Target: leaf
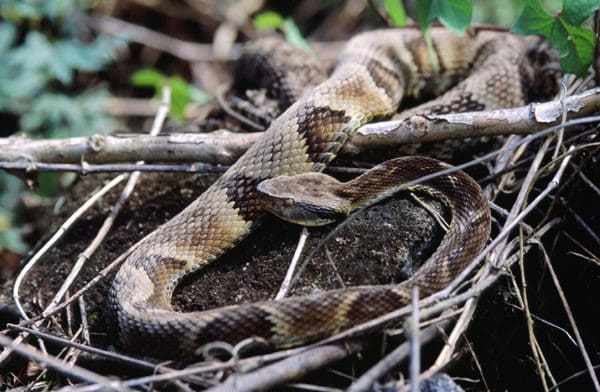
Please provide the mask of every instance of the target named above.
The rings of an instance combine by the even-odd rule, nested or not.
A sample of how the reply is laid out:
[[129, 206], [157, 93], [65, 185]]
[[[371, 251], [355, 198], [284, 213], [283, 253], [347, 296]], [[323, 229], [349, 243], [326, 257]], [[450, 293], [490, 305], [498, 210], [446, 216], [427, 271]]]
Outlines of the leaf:
[[27, 246], [23, 240], [23, 234], [21, 230], [14, 228], [10, 228], [5, 230], [0, 230], [0, 250], [7, 249], [14, 253], [19, 254], [24, 254], [27, 250]]
[[416, 18], [421, 30], [426, 31], [435, 19], [439, 19], [447, 27], [458, 32], [464, 32], [471, 22], [473, 10], [473, 5], [472, 0], [424, 0], [416, 2]]
[[158, 93], [165, 84], [166, 78], [163, 74], [156, 70], [151, 68], [145, 68], [137, 71], [132, 75], [131, 80], [132, 84], [137, 87], [149, 87], [154, 88]]
[[392, 22], [394, 26], [398, 27], [402, 27], [406, 25], [407, 19], [406, 12], [403, 3], [399, 0], [384, 0], [384, 6], [388, 15], [389, 15]]
[[419, 25], [422, 31], [426, 31], [429, 27], [431, 23], [435, 20], [435, 12], [433, 9], [435, 0], [423, 0], [416, 3], [416, 18]]
[[283, 27], [282, 26], [287, 41], [296, 46], [309, 52], [312, 51], [307, 41], [305, 40], [296, 24], [291, 18], [287, 18], [284, 22]]
[[37, 178], [38, 184], [37, 192], [40, 196], [45, 197], [57, 197], [60, 187], [60, 173], [52, 172], [43, 172], [38, 174]]
[[521, 14], [512, 29], [515, 32], [523, 35], [538, 34], [546, 36], [550, 34], [552, 30], [554, 22], [554, 18], [545, 10], [539, 0], [526, 0], [525, 6]]
[[138, 87], [150, 87], [154, 89], [155, 97], [160, 97], [162, 90], [167, 85], [171, 90], [171, 98], [170, 113], [172, 118], [179, 121], [184, 120], [187, 107], [191, 102], [207, 102], [210, 97], [201, 90], [191, 85], [186, 81], [178, 76], [167, 77], [159, 71], [149, 68], [136, 71], [132, 76], [131, 80], [134, 85]]
[[34, 99], [26, 115], [21, 116], [20, 125], [23, 131], [30, 133], [44, 131], [45, 136], [56, 138], [61, 137], [84, 136], [99, 133], [106, 133], [115, 128], [116, 122], [102, 111], [108, 94], [105, 90], [100, 89], [93, 91], [89, 91], [73, 97], [54, 93], [45, 93]]
[[168, 80], [168, 84], [171, 89], [171, 102], [170, 111], [174, 118], [178, 120], [183, 120], [185, 117], [185, 112], [186, 108], [191, 101], [190, 91], [190, 87], [188, 83], [184, 80], [177, 76], [173, 76]]
[[[562, 25], [566, 34], [558, 36], [551, 41], [559, 49], [561, 60], [560, 59], [561, 67], [567, 72], [580, 76], [584, 76], [587, 72], [589, 66], [594, 58], [596, 41], [594, 33], [590, 30], [582, 27], [573, 26], [563, 22]], [[556, 42], [561, 42], [559, 46]]]
[[284, 19], [279, 13], [272, 11], [266, 11], [260, 13], [255, 16], [253, 22], [255, 27], [260, 30], [277, 29], [282, 28], [284, 24]]
[[[563, 12], [554, 17], [544, 9], [540, 0], [527, 0], [521, 15], [512, 30], [521, 34], [538, 34], [544, 36], [559, 52], [561, 59], [561, 66], [565, 72], [581, 76], [585, 75], [594, 57], [595, 49], [597, 43], [593, 32], [587, 28], [570, 23], [569, 20], [583, 22], [585, 12], [581, 9], [585, 4], [589, 10], [599, 8], [585, 0], [566, 1]], [[581, 4], [574, 5], [575, 1]]]
[[463, 32], [470, 26], [473, 10], [473, 5], [471, 0], [439, 0], [439, 17], [443, 24], [449, 28], [459, 32]]
[[600, 7], [600, 0], [564, 0], [563, 9], [560, 15], [565, 21], [572, 25], [577, 26], [581, 25], [584, 21], [591, 17], [594, 12]]
[[14, 44], [16, 36], [16, 28], [14, 24], [8, 23], [0, 23], [0, 54], [4, 54]]

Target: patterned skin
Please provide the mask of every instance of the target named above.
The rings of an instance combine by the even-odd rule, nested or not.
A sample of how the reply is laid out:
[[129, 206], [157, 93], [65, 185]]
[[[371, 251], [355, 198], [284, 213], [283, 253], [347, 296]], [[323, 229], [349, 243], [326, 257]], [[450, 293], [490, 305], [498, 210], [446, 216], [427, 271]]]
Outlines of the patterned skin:
[[[171, 303], [172, 292], [182, 277], [211, 263], [246, 236], [265, 213], [265, 199], [258, 194], [257, 187], [263, 181], [285, 175], [290, 176], [323, 170], [357, 128], [375, 118], [388, 117], [395, 113], [403, 97], [432, 91], [439, 92], [460, 78], [466, 79], [437, 99], [409, 111], [416, 114], [492, 109], [523, 104], [527, 71], [526, 46], [522, 40], [507, 33], [482, 31], [458, 37], [441, 28], [434, 28], [431, 33], [440, 65], [439, 74], [433, 71], [424, 42], [416, 30], [388, 30], [363, 33], [349, 42], [331, 76], [310, 91], [292, 94], [288, 83], [288, 95], [301, 97], [275, 120], [261, 138], [210, 188], [178, 215], [145, 238], [125, 261], [115, 278], [110, 293], [110, 304], [116, 315], [121, 343], [130, 349], [166, 358], [190, 356], [199, 346], [215, 340], [236, 343], [248, 337], [259, 337], [277, 348], [298, 345], [328, 336], [396, 309], [409, 301], [410, 288], [418, 283], [423, 297], [444, 288], [482, 248], [489, 235], [490, 218], [487, 204], [478, 185], [462, 171], [432, 180], [418, 188], [441, 199], [453, 213], [450, 228], [439, 247], [411, 279], [398, 285], [382, 286], [364, 286], [281, 300], [231, 306], [200, 312], [181, 313], [173, 310]], [[364, 204], [388, 194], [400, 184], [448, 167], [444, 164], [427, 158], [404, 158], [390, 161], [341, 187], [339, 194], [350, 198], [352, 205]], [[273, 67], [274, 56], [257, 56], [256, 70]]]

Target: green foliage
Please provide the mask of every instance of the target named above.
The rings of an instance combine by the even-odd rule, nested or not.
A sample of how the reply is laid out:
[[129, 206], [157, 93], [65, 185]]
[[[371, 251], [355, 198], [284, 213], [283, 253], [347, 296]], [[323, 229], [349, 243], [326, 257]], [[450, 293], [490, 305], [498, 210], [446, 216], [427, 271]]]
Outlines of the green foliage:
[[255, 27], [260, 30], [279, 29], [283, 28], [284, 19], [279, 13], [272, 11], [266, 11], [256, 15], [253, 22]]
[[271, 11], [265, 11], [256, 15], [253, 20], [255, 27], [260, 30], [274, 30], [276, 29], [282, 31], [287, 41], [296, 46], [308, 51], [311, 51], [310, 46], [302, 35], [298, 27], [291, 18], [285, 18], [277, 12]]
[[174, 119], [180, 121], [185, 118], [185, 111], [188, 105], [193, 102], [204, 103], [208, 101], [209, 97], [206, 93], [191, 85], [178, 76], [174, 76], [168, 77], [154, 69], [147, 68], [136, 71], [132, 76], [131, 80], [134, 86], [139, 87], [145, 87], [154, 89], [156, 98], [160, 96], [164, 87], [168, 86], [171, 90], [171, 100], [170, 113]]
[[[102, 88], [86, 89], [80, 82], [80, 75], [97, 72], [113, 60], [116, 51], [124, 41], [102, 36], [84, 41], [79, 39], [78, 25], [70, 20], [73, 13], [82, 11], [91, 4], [91, 0], [0, 0], [0, 112], [9, 113], [17, 117], [19, 128], [12, 131], [19, 131], [33, 137], [48, 137], [52, 138], [83, 135], [110, 131], [117, 123], [103, 112], [108, 92]], [[26, 249], [22, 236], [22, 230], [15, 226], [17, 203], [25, 189], [20, 179], [0, 172], [0, 250], [7, 249], [22, 254]], [[55, 196], [59, 186], [60, 175], [45, 172], [37, 177], [38, 188], [36, 192], [42, 197]]]
[[15, 253], [24, 253], [27, 248], [22, 238], [22, 230], [14, 226], [13, 222], [15, 217], [14, 212], [18, 200], [23, 188], [22, 182], [16, 177], [0, 172], [0, 250], [7, 249]]
[[52, 20], [61, 19], [70, 15], [73, 11], [86, 8], [90, 5], [90, 1], [84, 0], [47, 0], [41, 1], [37, 0], [0, 0], [0, 13], [2, 17], [14, 22], [19, 22], [24, 20], [39, 21], [44, 18], [48, 18]]
[[399, 0], [384, 0], [384, 5], [385, 9], [391, 20], [394, 26], [398, 27], [402, 27], [406, 25], [407, 21], [407, 16], [404, 7], [403, 3]]
[[562, 11], [554, 16], [545, 10], [540, 0], [526, 0], [523, 11], [512, 30], [521, 34], [538, 34], [544, 36], [560, 53], [562, 68], [567, 72], [582, 76], [586, 74], [589, 66], [593, 60], [596, 43], [595, 35], [591, 30], [581, 25], [600, 7], [600, 0], [564, 0]]
[[[513, 27], [513, 31], [522, 35], [536, 34], [544, 36], [560, 53], [562, 69], [566, 72], [581, 76], [585, 75], [594, 57], [597, 40], [593, 31], [584, 25], [600, 6], [600, 0], [481, 0], [476, 3], [479, 15], [502, 14], [502, 24], [507, 25], [516, 14], [520, 15]], [[416, 0], [415, 5], [415, 19], [423, 32], [428, 45], [434, 68], [437, 62], [431, 47], [431, 39], [428, 32], [430, 26], [436, 19], [449, 28], [462, 33], [470, 26], [474, 11], [474, 0]], [[404, 10], [400, 0], [385, 0], [384, 4], [386, 11], [395, 25], [400, 25], [397, 20], [402, 20]], [[522, 5], [522, 12], [518, 14], [518, 10]]]
[[439, 19], [443, 24], [449, 28], [459, 32], [464, 32], [471, 22], [473, 10], [473, 4], [472, 0], [420, 0], [416, 2], [416, 18], [419, 25], [423, 31], [427, 30], [433, 21]]
[[[52, 0], [44, 1], [2, 0], [0, 4], [0, 15], [6, 20], [0, 23], [0, 111], [12, 113], [19, 117], [20, 130], [34, 136], [57, 137], [106, 132], [116, 124], [102, 112], [102, 102], [107, 96], [107, 92], [100, 88], [93, 92], [72, 92], [75, 76], [80, 73], [96, 72], [112, 61], [116, 50], [124, 43], [120, 40], [101, 36], [84, 43], [75, 36], [74, 24], [64, 22], [79, 7], [84, 7], [88, 2], [80, 0]], [[45, 26], [48, 31], [38, 30], [37, 26]]]

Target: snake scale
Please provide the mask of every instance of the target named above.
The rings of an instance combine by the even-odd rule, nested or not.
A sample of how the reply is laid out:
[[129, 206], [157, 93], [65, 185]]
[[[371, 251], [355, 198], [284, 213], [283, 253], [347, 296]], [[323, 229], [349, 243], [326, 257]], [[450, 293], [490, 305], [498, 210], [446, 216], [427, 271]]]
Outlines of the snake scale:
[[[449, 90], [435, 100], [408, 111], [409, 115], [493, 109], [523, 104], [526, 99], [528, 67], [523, 40], [508, 33], [480, 30], [458, 36], [442, 28], [433, 28], [430, 33], [440, 69], [435, 72], [427, 48], [419, 32], [413, 29], [371, 31], [360, 34], [351, 39], [341, 54], [334, 70], [328, 78], [302, 95], [274, 121], [260, 139], [204, 193], [179, 214], [142, 240], [127, 258], [116, 275], [109, 293], [110, 306], [116, 315], [120, 340], [127, 348], [163, 357], [192, 355], [197, 348], [210, 341], [239, 342], [249, 337], [260, 337], [276, 348], [289, 347], [323, 338], [396, 309], [409, 302], [410, 287], [417, 284], [423, 297], [444, 288], [482, 248], [489, 237], [490, 217], [487, 203], [477, 183], [463, 172], [436, 178], [418, 186], [447, 204], [452, 216], [449, 229], [435, 252], [410, 279], [395, 285], [354, 287], [302, 297], [229, 306], [205, 311], [184, 313], [175, 311], [170, 303], [173, 290], [183, 276], [212, 262], [250, 233], [266, 211], [266, 198], [258, 193], [257, 186], [267, 179], [323, 171], [357, 128], [373, 119], [393, 116], [403, 97]], [[336, 194], [349, 197], [355, 205], [364, 204], [397, 186], [397, 182], [410, 181], [448, 167], [434, 159], [414, 157], [391, 160], [345, 184], [335, 183]], [[259, 56], [261, 61], [269, 65], [269, 56]]]

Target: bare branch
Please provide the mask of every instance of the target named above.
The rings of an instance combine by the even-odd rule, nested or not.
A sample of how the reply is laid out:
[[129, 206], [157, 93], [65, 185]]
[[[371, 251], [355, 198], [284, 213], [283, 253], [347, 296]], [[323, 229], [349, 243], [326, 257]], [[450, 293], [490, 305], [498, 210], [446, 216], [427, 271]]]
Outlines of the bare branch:
[[267, 390], [276, 386], [302, 377], [314, 370], [318, 369], [329, 364], [342, 359], [360, 350], [363, 347], [357, 343], [350, 342], [345, 344], [328, 345], [312, 348], [292, 357], [262, 368], [253, 372], [245, 374], [233, 374], [223, 383], [215, 387], [208, 390], [208, 392], [220, 392], [233, 391], [242, 392], [246, 391]]
[[105, 377], [99, 375], [86, 369], [66, 363], [56, 358], [43, 353], [27, 345], [20, 343], [16, 343], [6, 336], [0, 334], [0, 345], [5, 347], [6, 351], [13, 351], [26, 358], [37, 362], [43, 365], [53, 369], [60, 373], [84, 382], [92, 383], [101, 385], [105, 390], [131, 390], [122, 386], [120, 382], [115, 382]]
[[459, 139], [478, 136], [492, 136], [512, 134], [528, 134], [538, 131], [561, 121], [563, 112], [563, 104], [568, 119], [576, 118], [592, 114], [600, 110], [600, 88], [595, 88], [578, 95], [571, 96], [562, 100], [556, 100], [544, 103], [536, 103], [517, 108], [475, 112], [459, 113], [439, 115], [418, 115], [391, 121], [369, 124], [361, 127], [344, 148], [348, 151], [361, 151], [370, 148], [453, 139]]
[[83, 161], [90, 163], [107, 163], [144, 161], [151, 162], [188, 162], [201, 161], [216, 164], [231, 164], [240, 156], [260, 137], [261, 133], [235, 133], [225, 130], [221, 130], [206, 134], [172, 134], [160, 136], [142, 135], [115, 136], [97, 135], [90, 137], [78, 137], [66, 139], [40, 140], [33, 140], [17, 137], [0, 139], [0, 161], [23, 161], [31, 163], [33, 169], [36, 162], [51, 163], [79, 163]]
[[[263, 133], [234, 133], [223, 129], [207, 134], [172, 134], [154, 137], [145, 135], [100, 136], [84, 137], [56, 140], [35, 140], [13, 137], [0, 140], [0, 168], [10, 169], [35, 168], [35, 163], [103, 163], [132, 162], [143, 160], [147, 162], [200, 162], [225, 165], [234, 163]], [[531, 134], [560, 121], [564, 104], [569, 119], [581, 117], [600, 110], [600, 89], [596, 88], [564, 99], [510, 109], [442, 115], [414, 116], [405, 119], [369, 124], [360, 128], [344, 147], [343, 154], [354, 154], [371, 149], [446, 139], [509, 134]]]

